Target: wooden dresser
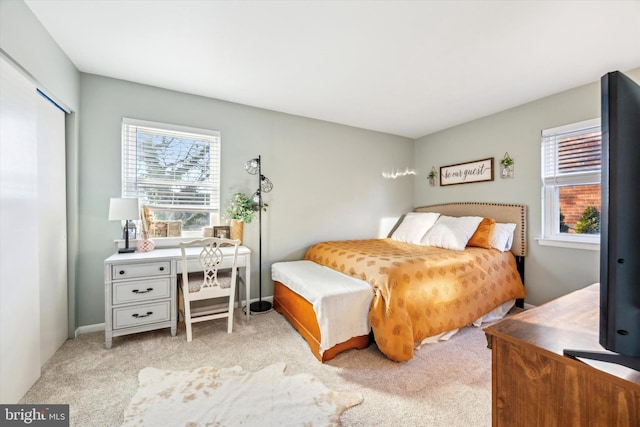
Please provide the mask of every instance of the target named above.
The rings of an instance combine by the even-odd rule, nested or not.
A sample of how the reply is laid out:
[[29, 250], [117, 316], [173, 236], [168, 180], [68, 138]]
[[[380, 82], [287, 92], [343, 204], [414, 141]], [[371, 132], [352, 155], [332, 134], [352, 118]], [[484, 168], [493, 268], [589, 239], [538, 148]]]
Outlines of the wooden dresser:
[[543, 305], [507, 318], [485, 329], [492, 353], [492, 418], [494, 427], [543, 426], [574, 427], [617, 426], [640, 427], [640, 372], [616, 365], [601, 362], [576, 360], [563, 356], [563, 349], [590, 350], [603, 350], [598, 341], [599, 315], [599, 285], [595, 284], [552, 301]]

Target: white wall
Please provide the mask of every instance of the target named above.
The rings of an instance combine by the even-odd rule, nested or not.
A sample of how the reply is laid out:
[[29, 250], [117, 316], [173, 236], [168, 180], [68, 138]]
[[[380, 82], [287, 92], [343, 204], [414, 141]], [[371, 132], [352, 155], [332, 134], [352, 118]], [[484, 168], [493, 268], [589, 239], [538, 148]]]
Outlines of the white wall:
[[[600, 76], [594, 76], [594, 83], [573, 89], [418, 139], [415, 148], [416, 165], [423, 178], [432, 165], [441, 166], [491, 157], [495, 158], [496, 170], [499, 161], [507, 150], [515, 162], [515, 178], [502, 180], [497, 174], [495, 181], [442, 187], [431, 187], [418, 175], [415, 186], [414, 203], [419, 205], [452, 201], [490, 201], [523, 203], [528, 206], [529, 227], [528, 232], [528, 255], [526, 259], [525, 274], [527, 293], [526, 303], [537, 305], [569, 292], [599, 281], [599, 251], [594, 251], [541, 246], [534, 240], [541, 235], [541, 143], [540, 136], [543, 129], [600, 117]], [[624, 73], [640, 82], [640, 68]]]
[[[272, 295], [273, 286], [270, 276], [270, 266], [275, 261], [300, 259], [309, 245], [319, 240], [330, 239], [378, 237], [380, 220], [397, 216], [412, 208], [413, 184], [411, 177], [385, 181], [381, 175], [384, 170], [412, 167], [413, 162], [414, 140], [250, 107], [94, 75], [81, 74], [82, 121], [80, 125], [81, 148], [79, 161], [80, 203], [80, 242], [78, 278], [78, 325], [89, 325], [104, 322], [103, 260], [116, 250], [112, 240], [119, 235], [119, 224], [107, 220], [109, 198], [120, 195], [120, 134], [122, 117], [127, 117], [221, 131], [222, 145], [222, 203], [224, 207], [232, 192], [253, 193], [258, 185], [256, 176], [244, 172], [244, 162], [261, 154], [263, 163], [263, 172], [273, 183], [275, 189], [264, 197], [270, 208], [263, 216], [263, 297]], [[253, 250], [252, 297], [258, 297], [258, 226], [255, 221], [244, 227], [244, 243]]]

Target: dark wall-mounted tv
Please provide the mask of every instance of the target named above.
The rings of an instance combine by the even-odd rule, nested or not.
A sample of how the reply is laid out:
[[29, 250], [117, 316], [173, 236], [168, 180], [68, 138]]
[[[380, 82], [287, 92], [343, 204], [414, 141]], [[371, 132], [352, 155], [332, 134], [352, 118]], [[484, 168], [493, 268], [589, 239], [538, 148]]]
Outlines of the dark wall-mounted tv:
[[604, 361], [619, 364], [640, 371], [640, 86], [623, 74], [617, 71], [604, 75], [601, 79], [601, 115], [602, 137], [601, 182], [602, 200], [601, 215], [600, 280], [600, 312], [599, 341], [601, 346], [610, 352], [594, 352], [565, 350], [565, 355]]

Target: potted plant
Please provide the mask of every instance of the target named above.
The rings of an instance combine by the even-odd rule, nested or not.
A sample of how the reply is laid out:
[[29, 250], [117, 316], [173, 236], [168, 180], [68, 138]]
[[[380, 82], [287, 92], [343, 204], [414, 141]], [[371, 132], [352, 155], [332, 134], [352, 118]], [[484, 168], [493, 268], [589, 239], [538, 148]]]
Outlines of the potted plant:
[[432, 167], [431, 171], [428, 173], [427, 178], [429, 181], [430, 185], [435, 185], [435, 181], [436, 179], [437, 173], [434, 167]]
[[508, 178], [506, 177], [512, 178], [513, 176], [513, 169], [514, 161], [507, 152], [506, 152], [504, 156], [500, 161], [500, 162], [502, 169], [502, 177], [504, 178]]
[[[259, 209], [259, 204], [244, 193], [233, 193], [230, 203], [226, 210], [226, 213], [230, 221], [231, 238], [234, 239], [242, 240], [244, 223], [251, 223]], [[266, 211], [268, 206], [267, 204], [263, 203], [262, 209]]]
[[229, 219], [234, 219], [246, 223], [251, 223], [258, 209], [258, 203], [253, 200], [243, 193], [233, 193], [230, 203], [226, 210]]

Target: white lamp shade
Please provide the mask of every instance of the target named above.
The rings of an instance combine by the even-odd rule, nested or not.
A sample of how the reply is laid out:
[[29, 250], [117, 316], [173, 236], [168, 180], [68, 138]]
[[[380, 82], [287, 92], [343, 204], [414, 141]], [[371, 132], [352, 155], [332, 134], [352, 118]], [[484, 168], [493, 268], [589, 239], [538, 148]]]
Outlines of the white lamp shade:
[[139, 204], [139, 200], [136, 198], [111, 198], [110, 201], [109, 216], [109, 220], [134, 220], [138, 219], [140, 215]]

